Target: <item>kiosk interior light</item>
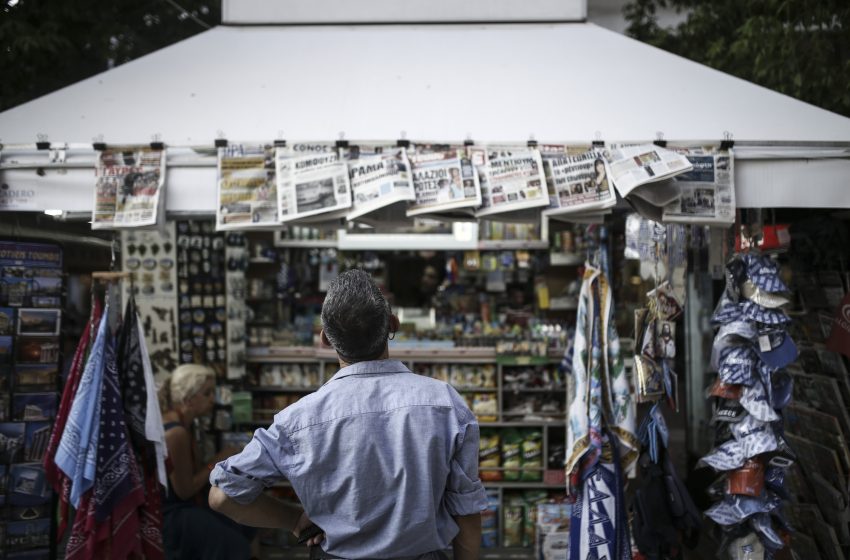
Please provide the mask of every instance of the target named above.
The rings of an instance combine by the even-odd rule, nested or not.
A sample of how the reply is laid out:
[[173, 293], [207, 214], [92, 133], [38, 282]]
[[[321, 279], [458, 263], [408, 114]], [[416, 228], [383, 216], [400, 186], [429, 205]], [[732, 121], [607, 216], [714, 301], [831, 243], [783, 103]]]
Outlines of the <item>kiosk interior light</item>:
[[59, 209], [44, 209], [44, 214], [54, 217], [58, 217], [63, 215], [63, 210]]

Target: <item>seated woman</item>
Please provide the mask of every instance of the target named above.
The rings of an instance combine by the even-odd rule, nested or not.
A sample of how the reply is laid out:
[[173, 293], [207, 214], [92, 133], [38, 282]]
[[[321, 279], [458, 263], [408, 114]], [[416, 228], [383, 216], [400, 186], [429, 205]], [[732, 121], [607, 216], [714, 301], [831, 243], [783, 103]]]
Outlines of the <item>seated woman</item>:
[[[194, 419], [212, 413], [215, 390], [215, 373], [206, 366], [187, 364], [178, 367], [164, 384], [159, 395], [168, 453], [169, 483], [167, 494], [163, 499], [163, 538], [166, 558], [175, 560], [242, 559], [251, 558], [251, 541], [256, 529], [241, 526], [207, 507], [210, 467], [201, 463], [194, 432]], [[241, 451], [237, 449], [225, 449], [212, 460], [211, 465]]]

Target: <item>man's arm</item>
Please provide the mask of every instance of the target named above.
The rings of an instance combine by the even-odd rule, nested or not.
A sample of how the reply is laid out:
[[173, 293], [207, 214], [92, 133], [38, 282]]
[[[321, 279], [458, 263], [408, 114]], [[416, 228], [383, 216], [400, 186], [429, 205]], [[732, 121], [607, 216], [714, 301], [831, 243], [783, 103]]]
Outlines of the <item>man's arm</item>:
[[479, 513], [470, 515], [453, 517], [459, 528], [459, 532], [455, 537], [453, 541], [453, 556], [454, 560], [477, 560], [479, 556], [482, 529], [481, 528], [481, 515]]
[[293, 531], [303, 512], [300, 507], [290, 505], [267, 494], [262, 493], [252, 502], [245, 504], [241, 504], [229, 497], [223, 490], [214, 486], [209, 493], [209, 504], [212, 509], [229, 517], [238, 523], [246, 526], [283, 529]]
[[[217, 487], [212, 487], [209, 494], [209, 504], [212, 509], [229, 517], [238, 523], [247, 526], [288, 530], [293, 532], [297, 538], [311, 523], [302, 508], [284, 502], [264, 493], [259, 495], [253, 502], [246, 504], [240, 504], [226, 495], [224, 491]], [[308, 546], [318, 544], [323, 540], [323, 535], [319, 535], [307, 541]]]

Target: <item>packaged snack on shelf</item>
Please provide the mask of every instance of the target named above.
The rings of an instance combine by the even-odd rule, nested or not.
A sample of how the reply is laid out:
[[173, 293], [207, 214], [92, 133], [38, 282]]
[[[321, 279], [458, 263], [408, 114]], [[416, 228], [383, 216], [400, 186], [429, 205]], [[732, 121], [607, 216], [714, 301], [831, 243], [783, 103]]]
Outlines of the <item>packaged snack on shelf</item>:
[[485, 388], [496, 388], [496, 369], [495, 365], [491, 364], [485, 364], [480, 366], [481, 378], [481, 386]]
[[525, 510], [525, 504], [521, 497], [516, 495], [505, 498], [504, 507], [504, 529], [502, 547], [519, 547], [523, 546], [523, 530]]
[[320, 370], [319, 364], [316, 363], [302, 364], [302, 387], [317, 387], [321, 385]]
[[451, 376], [451, 366], [444, 364], [435, 364], [432, 368], [432, 376], [436, 379], [445, 382], [450, 382]]
[[537, 514], [537, 504], [546, 503], [549, 499], [549, 494], [544, 490], [529, 490], [523, 493], [523, 499], [525, 503], [525, 510], [523, 538], [523, 547], [530, 547], [534, 546], [536, 534]]
[[500, 436], [498, 431], [492, 430], [482, 430], [480, 436], [479, 459], [479, 475], [482, 481], [497, 481], [502, 480], [502, 472], [499, 470], [487, 470], [490, 469], [498, 469], [500, 465], [501, 454], [500, 449]]
[[461, 388], [466, 386], [466, 382], [464, 373], [463, 366], [456, 365], [452, 365], [449, 369], [450, 369], [449, 378], [449, 382], [452, 386]]
[[568, 503], [543, 503], [536, 506], [536, 531], [537, 537], [534, 543], [534, 559], [539, 560], [567, 560], [569, 556], [569, 531], [571, 508]]
[[252, 421], [252, 393], [245, 391], [236, 391], [231, 394], [232, 418], [234, 423], [246, 423]]
[[507, 481], [516, 481], [520, 479], [520, 468], [522, 464], [522, 444], [523, 438], [517, 430], [510, 429], [503, 432], [502, 459], [502, 464], [504, 468], [504, 479]]
[[542, 471], [543, 467], [542, 454], [542, 432], [538, 430], [525, 432], [521, 446], [522, 452], [522, 469], [520, 479], [524, 481], [538, 481], [542, 480]]
[[481, 522], [482, 526], [481, 543], [482, 548], [493, 548], [498, 546], [498, 529], [499, 507], [499, 497], [497, 492], [490, 491], [487, 495], [487, 508], [481, 512]]
[[480, 422], [495, 422], [498, 417], [498, 404], [496, 396], [491, 393], [474, 393], [473, 398], [472, 411], [476, 416]]

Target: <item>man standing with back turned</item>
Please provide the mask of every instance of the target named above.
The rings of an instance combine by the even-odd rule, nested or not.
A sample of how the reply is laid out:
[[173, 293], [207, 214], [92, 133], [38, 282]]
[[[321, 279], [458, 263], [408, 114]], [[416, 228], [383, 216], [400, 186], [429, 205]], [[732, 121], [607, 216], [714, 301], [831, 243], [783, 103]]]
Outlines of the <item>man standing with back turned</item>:
[[[485, 493], [478, 475], [479, 430], [476, 419], [461, 396], [449, 384], [411, 373], [401, 362], [388, 357], [388, 337], [399, 328], [399, 321], [368, 274], [360, 270], [344, 271], [329, 286], [322, 310], [322, 342], [336, 350], [341, 368], [322, 388], [278, 413], [269, 429], [259, 429], [243, 452], [216, 465], [211, 474], [210, 506], [245, 525], [288, 529], [299, 535], [313, 522], [325, 532], [312, 540], [311, 558], [380, 559], [445, 559], [443, 550], [452, 544], [455, 560], [477, 560], [481, 537], [480, 512], [485, 506]], [[263, 488], [285, 478], [290, 481], [304, 507], [304, 512], [263, 493]]]

